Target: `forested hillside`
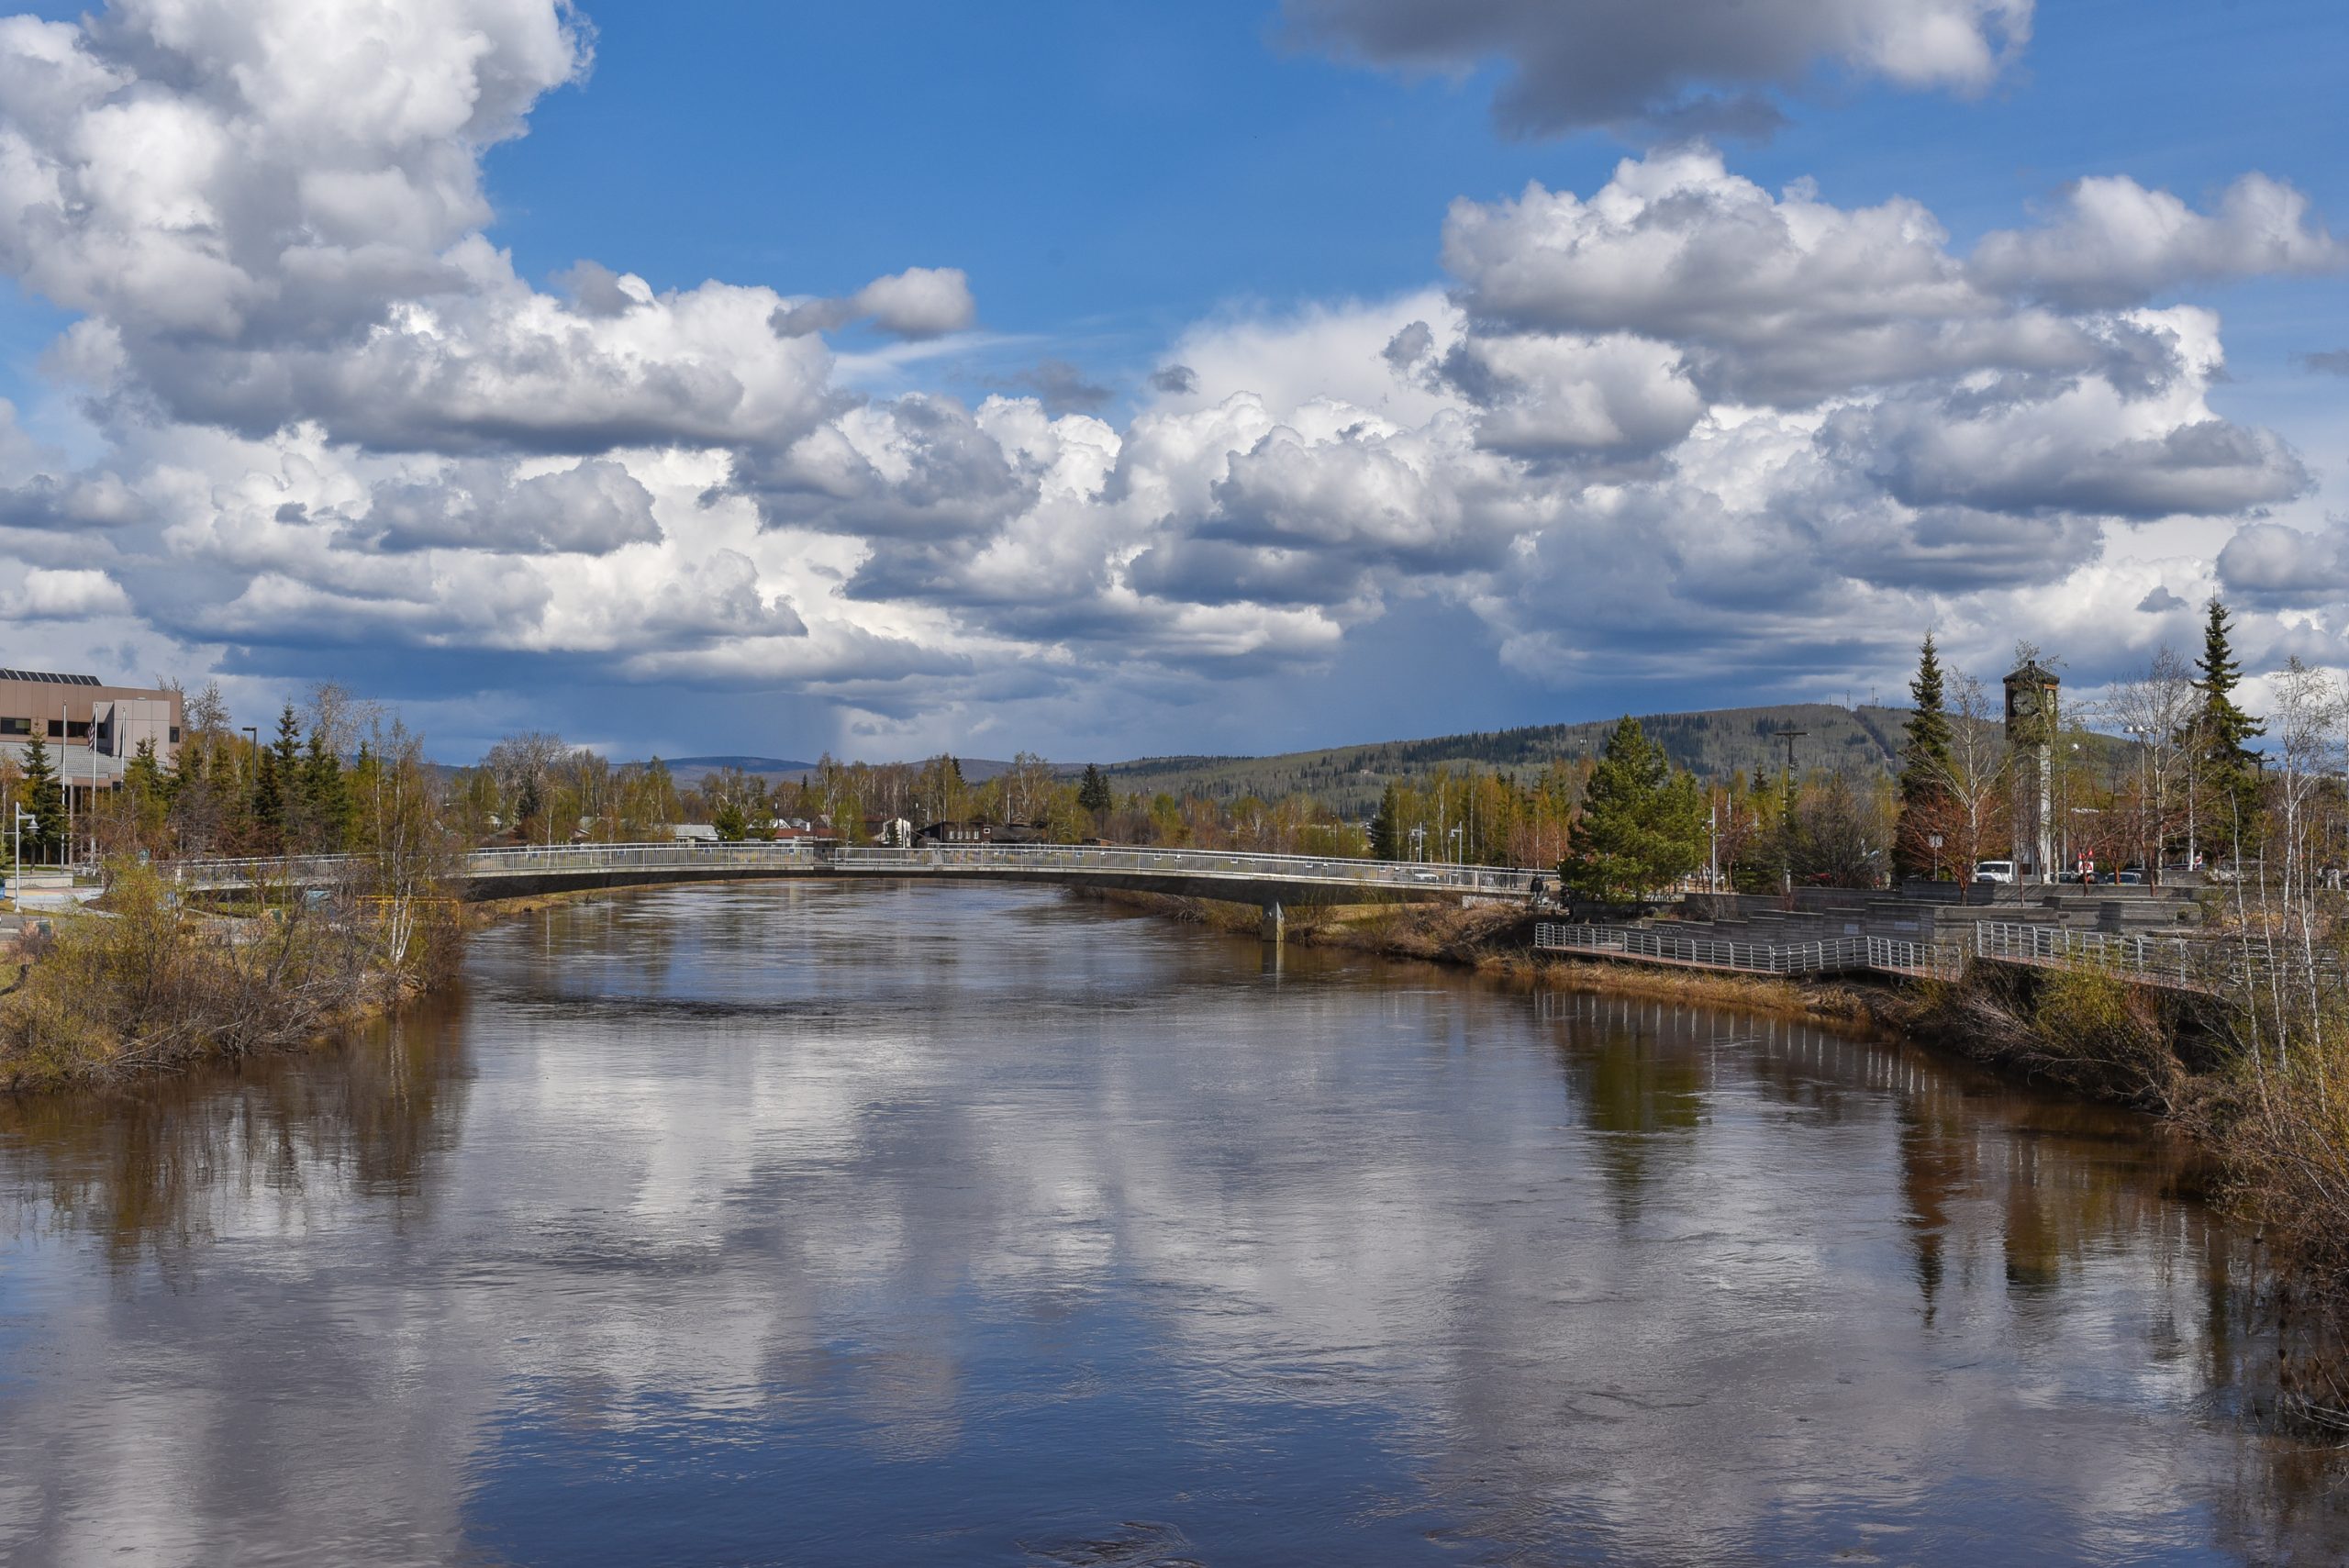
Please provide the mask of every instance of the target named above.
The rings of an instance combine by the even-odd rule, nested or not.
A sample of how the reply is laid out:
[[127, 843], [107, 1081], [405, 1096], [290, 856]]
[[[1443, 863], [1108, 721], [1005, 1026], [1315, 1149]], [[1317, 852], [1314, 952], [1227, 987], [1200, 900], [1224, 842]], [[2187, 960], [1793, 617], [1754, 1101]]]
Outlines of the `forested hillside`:
[[[1304, 791], [1341, 817], [1366, 817], [1387, 783], [1422, 777], [1439, 766], [1532, 773], [1552, 761], [1595, 757], [1617, 720], [1606, 719], [1410, 740], [1386, 741], [1259, 758], [1191, 756], [1139, 759], [1103, 769], [1118, 792], [1197, 794], [1219, 801], [1252, 795], [1267, 800]], [[1639, 717], [1648, 734], [1660, 742], [1674, 762], [1709, 779], [1724, 779], [1733, 773], [1777, 772], [1787, 754], [1776, 732], [1790, 728], [1807, 731], [1794, 742], [1797, 772], [1837, 771], [1857, 780], [1892, 771], [1906, 710], [1806, 704]]]

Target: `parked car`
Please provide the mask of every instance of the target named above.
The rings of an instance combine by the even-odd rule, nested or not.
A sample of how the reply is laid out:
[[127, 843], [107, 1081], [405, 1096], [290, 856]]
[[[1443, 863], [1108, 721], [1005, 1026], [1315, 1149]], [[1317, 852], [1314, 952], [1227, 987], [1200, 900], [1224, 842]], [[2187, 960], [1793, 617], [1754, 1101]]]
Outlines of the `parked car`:
[[2017, 880], [2015, 862], [2010, 860], [1987, 860], [1977, 862], [1974, 869], [1973, 881], [2013, 884]]

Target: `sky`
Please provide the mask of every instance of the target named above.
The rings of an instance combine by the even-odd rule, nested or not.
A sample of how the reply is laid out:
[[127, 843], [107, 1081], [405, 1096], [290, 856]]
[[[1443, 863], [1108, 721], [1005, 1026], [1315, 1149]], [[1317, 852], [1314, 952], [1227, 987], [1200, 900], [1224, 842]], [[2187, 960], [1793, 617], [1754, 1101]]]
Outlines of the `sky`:
[[445, 761], [527, 727], [627, 756], [1245, 753], [1686, 707], [1896, 696], [1929, 628], [1959, 666], [1994, 679], [2027, 639], [2085, 693], [2198, 640], [2201, 604], [2223, 596], [2249, 668], [2349, 664], [2349, 171], [2343, 170], [2349, 13], [2334, 4], [1991, 0], [1226, 0], [1075, 6], [551, 4], [531, 0], [138, 0], [0, 17], [0, 664], [218, 684], [258, 718], [324, 679], [396, 704]]

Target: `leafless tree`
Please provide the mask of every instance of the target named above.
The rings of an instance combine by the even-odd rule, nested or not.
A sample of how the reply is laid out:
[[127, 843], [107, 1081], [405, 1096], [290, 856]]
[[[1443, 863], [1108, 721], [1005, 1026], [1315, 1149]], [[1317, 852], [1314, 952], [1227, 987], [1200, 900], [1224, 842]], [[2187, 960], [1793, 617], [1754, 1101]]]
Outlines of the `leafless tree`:
[[1961, 670], [1947, 678], [1945, 706], [1951, 717], [1951, 738], [1945, 760], [1932, 772], [1936, 803], [1928, 818], [1929, 826], [1945, 840], [1943, 847], [1963, 875], [2001, 844], [2010, 756], [2001, 714], [1985, 681]]
[[1000, 784], [1006, 820], [1023, 823], [1041, 821], [1049, 807], [1055, 781], [1051, 766], [1039, 754], [1024, 751], [1016, 754]]
[[2199, 703], [2189, 664], [2165, 645], [2158, 651], [2144, 676], [2114, 684], [2101, 706], [2104, 718], [2132, 738], [2138, 749], [2139, 777], [2136, 783], [2135, 828], [2144, 865], [2158, 868], [2165, 842], [2178, 822], [2184, 805], [2181, 797], [2192, 755], [2189, 741]]

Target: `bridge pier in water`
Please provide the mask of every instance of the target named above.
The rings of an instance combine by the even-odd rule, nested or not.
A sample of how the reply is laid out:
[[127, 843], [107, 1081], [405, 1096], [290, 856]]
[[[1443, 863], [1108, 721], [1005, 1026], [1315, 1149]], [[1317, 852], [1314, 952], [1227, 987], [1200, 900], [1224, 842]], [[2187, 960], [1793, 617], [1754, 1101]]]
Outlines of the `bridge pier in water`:
[[1285, 940], [1285, 916], [1283, 906], [1277, 900], [1266, 901], [1262, 906], [1261, 937], [1264, 942], [1277, 946]]

